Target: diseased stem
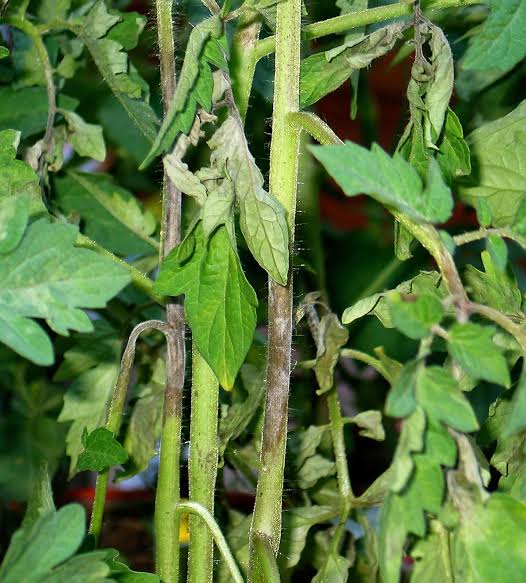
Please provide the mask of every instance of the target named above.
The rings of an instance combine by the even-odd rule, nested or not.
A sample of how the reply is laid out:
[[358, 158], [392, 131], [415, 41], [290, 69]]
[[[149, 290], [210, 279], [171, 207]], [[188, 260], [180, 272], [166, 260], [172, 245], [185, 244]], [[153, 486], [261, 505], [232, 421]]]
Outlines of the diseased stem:
[[[414, 12], [412, 3], [400, 1], [401, 2], [355, 12], [349, 13], [305, 26], [302, 31], [302, 39], [311, 40], [335, 34], [341, 34], [353, 29], [410, 15]], [[276, 46], [276, 36], [270, 36], [258, 42], [254, 55], [256, 61], [272, 53]], [[437, 0], [431, 9], [435, 10], [481, 4], [481, 0]]]
[[[283, 478], [287, 435], [288, 407], [292, 329], [292, 270], [290, 270], [288, 286], [282, 286], [269, 279], [269, 299], [268, 362], [266, 384], [267, 389], [260, 469], [253, 517], [250, 534], [251, 542], [249, 573], [252, 582], [264, 582], [264, 575], [254, 548], [255, 537], [266, 539], [274, 554], [278, 552], [281, 535]], [[290, 128], [286, 116], [299, 110], [301, 0], [289, 0], [278, 4], [277, 9], [275, 81], [272, 137], [271, 146], [270, 192], [286, 210], [292, 248], [294, 236], [298, 168], [299, 132]]]
[[[262, 23], [262, 19], [261, 14], [254, 10], [249, 10], [244, 12], [240, 17], [237, 25], [232, 44], [230, 66], [230, 71], [233, 94], [242, 120], [245, 120], [248, 107], [257, 60], [254, 57], [254, 51], [258, 41]], [[254, 4], [254, 0], [247, 0], [244, 5], [249, 6]]]
[[178, 521], [181, 514], [186, 513], [197, 515], [206, 525], [213, 537], [223, 558], [229, 569], [233, 583], [245, 583], [226, 540], [220, 528], [208, 510], [199, 504], [194, 502], [180, 502], [176, 510]]
[[[167, 323], [156, 320], [150, 320], [137, 325], [130, 334], [128, 341], [121, 360], [121, 364], [108, 413], [106, 424], [107, 429], [117, 436], [121, 425], [126, 398], [133, 366], [137, 339], [142, 332], [150, 330], [156, 330], [162, 332], [165, 336], [167, 345], [170, 341], [170, 336], [174, 333]], [[97, 542], [101, 530], [109, 476], [109, 468], [98, 474], [96, 484], [95, 493], [90, 522], [89, 532]]]
[[[189, 480], [190, 500], [199, 504], [213, 515], [214, 511], [214, 498], [218, 459], [218, 405], [219, 385], [215, 375], [199, 352], [194, 344], [193, 351], [191, 414], [190, 439]], [[205, 526], [202, 519], [194, 515], [190, 520], [190, 539], [188, 559], [188, 582], [193, 583], [211, 583], [213, 579], [213, 535]]]
[[[24, 18], [11, 18], [6, 21], [11, 26], [17, 28], [26, 34], [34, 44], [39, 61], [45, 76], [48, 105], [48, 112], [45, 133], [43, 139], [43, 146], [42, 153], [39, 159], [38, 167], [38, 171], [42, 185], [45, 175], [45, 163], [47, 155], [53, 148], [53, 134], [55, 117], [57, 112], [56, 93], [53, 76], [53, 70], [46, 47], [39, 31], [33, 24]], [[26, 12], [24, 7], [22, 15]], [[27, 2], [23, 4], [27, 7]]]
[[[166, 320], [174, 332], [167, 345], [166, 365], [167, 377], [164, 403], [161, 439], [159, 474], [156, 494], [155, 513], [156, 557], [157, 571], [163, 583], [177, 583], [179, 579], [179, 520], [176, 508], [180, 498], [180, 474], [179, 470], [181, 441], [182, 409], [182, 399], [185, 365], [184, 320], [182, 303], [176, 299], [170, 299], [166, 306]], [[166, 113], [174, 96], [176, 84], [172, 0], [156, 0], [157, 25], [159, 42], [161, 83], [164, 109]], [[160, 260], [162, 261], [179, 242], [181, 234], [181, 195], [165, 172], [163, 182], [162, 205], [162, 226]]]

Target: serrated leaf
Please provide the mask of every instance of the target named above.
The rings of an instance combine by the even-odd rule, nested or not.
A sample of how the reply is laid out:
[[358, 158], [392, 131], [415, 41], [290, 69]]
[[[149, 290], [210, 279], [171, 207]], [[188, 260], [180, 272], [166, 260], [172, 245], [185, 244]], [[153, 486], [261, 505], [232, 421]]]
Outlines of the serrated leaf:
[[416, 297], [408, 296], [402, 296], [399, 294], [389, 297], [388, 302], [389, 310], [392, 322], [399, 330], [412, 339], [420, 339], [430, 334], [432, 327], [440, 322], [444, 315], [444, 310], [440, 301], [435, 296], [429, 295], [424, 295]]
[[45, 576], [51, 575], [53, 568], [69, 558], [77, 550], [81, 543], [85, 532], [85, 511], [79, 504], [68, 504], [56, 512], [47, 513], [35, 522], [31, 528], [17, 531], [13, 537], [11, 543], [0, 568], [0, 577], [4, 583], [17, 583], [21, 581], [29, 583], [38, 583], [43, 580]]
[[506, 386], [510, 385], [510, 377], [506, 361], [504, 357], [495, 344], [492, 339], [495, 332], [494, 328], [471, 323], [460, 324], [456, 323], [449, 329], [447, 342], [449, 352], [452, 356], [466, 372], [474, 378], [481, 379]]
[[491, 256], [487, 251], [483, 251], [481, 255], [484, 271], [480, 271], [471, 265], [467, 265], [465, 276], [466, 282], [469, 288], [470, 296], [475, 302], [485, 304], [502, 312], [515, 321], [521, 321], [525, 318], [521, 309], [522, 299], [522, 295], [517, 285], [517, 282], [511, 270], [503, 272], [497, 268]]
[[318, 53], [303, 60], [301, 64], [300, 91], [300, 100], [302, 108], [308, 107], [338, 88], [355, 72], [370, 65], [373, 60], [388, 53], [402, 36], [405, 23], [396, 23], [381, 28], [362, 38], [354, 38], [349, 40], [341, 46], [326, 52]]
[[83, 21], [83, 33], [94, 38], [100, 38], [104, 36], [110, 28], [120, 21], [120, 16], [108, 12], [105, 2], [105, 0], [98, 0], [84, 18]]
[[519, 216], [519, 212], [526, 190], [526, 133], [524, 129], [526, 117], [526, 101], [523, 101], [519, 106], [506, 116], [484, 125], [472, 132], [467, 138], [472, 155], [473, 172], [469, 180], [461, 185], [460, 194], [469, 203], [476, 207], [478, 199], [482, 198], [486, 200], [490, 208], [492, 216], [492, 224], [497, 227], [513, 225]]
[[417, 372], [420, 365], [419, 361], [414, 360], [404, 366], [392, 386], [388, 394], [385, 407], [385, 413], [389, 416], [397, 418], [403, 418], [408, 416], [413, 413], [417, 404], [415, 396]]
[[463, 68], [476, 70], [496, 68], [505, 71], [510, 69], [526, 56], [526, 41], [523, 32], [526, 27], [526, 5], [520, 0], [486, 0], [491, 8], [491, 12], [481, 29], [472, 39], [463, 60]]
[[103, 174], [69, 172], [64, 176], [56, 179], [55, 186], [58, 205], [64, 213], [78, 213], [84, 221], [84, 233], [101, 245], [115, 253], [125, 256], [133, 254], [157, 253], [158, 243], [152, 236], [156, 227], [155, 221], [151, 213], [142, 209], [139, 201], [130, 193], [114, 183], [110, 176]]
[[89, 433], [85, 428], [82, 438], [82, 444], [84, 449], [80, 454], [78, 458], [76, 468], [78, 472], [87, 470], [100, 472], [113, 466], [122, 464], [126, 462], [128, 458], [128, 453], [120, 443], [115, 438], [112, 432], [102, 426]]
[[[425, 187], [416, 170], [397, 153], [392, 158], [375, 143], [370, 150], [347, 141], [343, 146], [311, 146], [310, 150], [342, 188], [347, 196], [355, 196], [362, 193], [367, 194], [387, 207], [401, 212], [417, 222], [441, 223], [448, 219], [452, 211], [453, 202], [450, 190], [444, 184], [436, 162], [431, 159], [427, 183]], [[369, 168], [375, 168], [375, 172], [371, 173]]]
[[263, 189], [263, 177], [249, 150], [244, 131], [239, 118], [230, 115], [208, 143], [212, 150], [211, 161], [212, 167], [216, 168], [233, 182], [240, 213], [240, 226], [246, 242], [253, 256], [275, 281], [284, 285], [288, 280], [289, 260], [289, 231], [284, 209], [280, 203]]
[[[1, 340], [16, 350], [20, 350], [22, 355], [42, 365], [50, 365], [53, 361], [53, 356], [38, 349], [32, 350], [29, 338], [35, 335], [35, 325], [28, 324], [28, 318], [43, 318], [54, 331], [67, 336], [69, 330], [87, 332], [92, 330], [93, 326], [85, 312], [79, 308], [101, 308], [131, 280], [127, 270], [94, 252], [73, 247], [77, 233], [75, 226], [61, 224], [51, 224], [39, 220], [28, 228], [20, 244], [10, 254], [0, 257], [0, 275], [3, 285], [0, 295], [0, 309], [2, 313]], [[26, 343], [22, 351], [22, 343], [13, 340], [13, 336], [4, 327], [15, 331]], [[42, 334], [37, 334], [40, 338], [40, 348], [42, 343]]]
[[156, 292], [166, 295], [185, 295], [185, 311], [198, 349], [216, 375], [221, 385], [228, 390], [232, 388], [235, 378], [251, 344], [255, 328], [257, 299], [256, 295], [243, 273], [237, 254], [232, 248], [229, 236], [225, 227], [220, 226], [206, 243], [200, 222], [188, 237], [194, 239], [195, 245], [191, 256], [182, 261], [181, 254], [184, 246], [180, 245], [165, 259], [155, 285]]
[[167, 151], [173, 144], [177, 136], [181, 131], [187, 133], [195, 117], [197, 103], [201, 104], [206, 110], [210, 112], [213, 87], [213, 81], [211, 71], [206, 59], [200, 58], [210, 38], [216, 39], [221, 35], [222, 25], [219, 16], [212, 16], [195, 26], [190, 35], [185, 52], [185, 57], [179, 77], [176, 91], [171, 104], [151, 149], [140, 168], [146, 168], [157, 155]]
[[126, 51], [134, 49], [137, 45], [141, 34], [145, 26], [147, 21], [146, 17], [136, 12], [126, 12], [120, 14], [120, 21], [110, 29], [106, 36], [109, 39], [119, 43]]
[[436, 421], [440, 421], [452, 428], [462, 432], [475, 432], [479, 427], [476, 417], [469, 402], [458, 387], [456, 382], [446, 370], [435, 365], [422, 370], [417, 377], [416, 394], [418, 402], [426, 412], [429, 418]]
[[75, 151], [81, 156], [90, 157], [99, 161], [104, 161], [106, 157], [106, 148], [101, 127], [97, 125], [87, 123], [77, 114], [73, 112], [65, 110], [60, 111], [64, 116], [68, 125], [68, 139]]

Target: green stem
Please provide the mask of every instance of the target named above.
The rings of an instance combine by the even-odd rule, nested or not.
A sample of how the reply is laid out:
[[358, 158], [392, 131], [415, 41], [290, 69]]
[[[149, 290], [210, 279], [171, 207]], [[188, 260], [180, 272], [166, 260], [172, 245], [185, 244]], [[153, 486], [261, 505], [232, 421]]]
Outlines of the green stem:
[[[281, 535], [282, 509], [282, 495], [287, 435], [288, 402], [292, 332], [292, 270], [290, 270], [288, 286], [282, 286], [269, 279], [268, 318], [268, 362], [266, 384], [266, 401], [261, 453], [260, 471], [250, 535], [251, 549], [249, 571], [252, 582], [264, 581], [264, 575], [254, 550], [255, 537], [266, 538], [273, 552], [277, 556]], [[299, 89], [302, 0], [289, 0], [278, 4], [277, 9], [275, 83], [271, 149], [270, 192], [285, 208], [289, 227], [291, 250], [293, 245], [297, 187], [299, 139], [299, 132], [290, 129], [286, 115], [299, 111]]]
[[507, 228], [496, 228], [488, 229], [482, 228], [476, 231], [464, 233], [453, 237], [455, 244], [459, 246], [487, 238], [488, 236], [495, 235], [512, 240], [522, 247], [524, 249], [526, 249], [526, 237], [522, 236], [511, 229]]
[[467, 310], [471, 313], [477, 314], [497, 324], [508, 333], [513, 336], [521, 348], [522, 352], [526, 355], [526, 334], [521, 326], [515, 323], [503, 313], [488, 306], [470, 302], [467, 307]]
[[185, 513], [197, 515], [204, 522], [211, 533], [220, 552], [224, 560], [227, 565], [234, 583], [245, 583], [226, 540], [220, 528], [208, 510], [199, 504], [194, 502], [179, 502], [177, 509], [178, 521], [180, 514]]
[[130, 273], [132, 283], [135, 287], [143, 292], [157, 303], [164, 306], [165, 301], [164, 297], [157, 294], [153, 291], [153, 286], [154, 282], [147, 276], [130, 264], [115, 255], [89, 238], [82, 234], [78, 234], [75, 242], [75, 246], [92, 250], [108, 258], [126, 268]]
[[[157, 571], [163, 583], [177, 583], [179, 579], [179, 519], [176, 509], [180, 499], [180, 462], [182, 415], [182, 400], [185, 366], [184, 316], [182, 302], [171, 298], [166, 304], [166, 319], [173, 332], [167, 344], [166, 367], [166, 381], [161, 438], [159, 471], [156, 495], [154, 520], [156, 541], [156, 559]], [[156, 0], [156, 9], [160, 64], [161, 86], [165, 115], [171, 103], [176, 87], [175, 56], [174, 46], [172, 0]], [[162, 261], [179, 242], [181, 235], [181, 195], [165, 171], [163, 180], [162, 201], [162, 226], [160, 260]]]
[[[305, 26], [302, 31], [302, 39], [311, 40], [335, 34], [343, 34], [353, 29], [406, 16], [413, 15], [413, 2], [402, 1], [397, 3], [350, 13], [339, 16]], [[255, 49], [254, 56], [256, 61], [272, 53], [276, 47], [276, 36], [270, 36], [260, 41]], [[437, 0], [433, 6], [433, 10], [466, 6], [484, 3], [480, 0]]]
[[341, 352], [341, 356], [354, 359], [362, 362], [370, 366], [376, 370], [389, 382], [391, 382], [391, 377], [381, 361], [364, 352], [354, 349], [344, 348]]
[[254, 551], [258, 558], [258, 564], [260, 565], [265, 583], [280, 583], [280, 575], [277, 563], [271, 547], [267, 539], [256, 536], [254, 542]]
[[[122, 357], [119, 373], [113, 393], [105, 427], [117, 437], [121, 425], [126, 397], [134, 362], [137, 339], [142, 332], [149, 330], [156, 330], [162, 332], [168, 342], [172, 331], [167, 323], [157, 320], [150, 320], [137, 325], [131, 333]], [[109, 468], [98, 474], [89, 528], [89, 532], [94, 538], [96, 542], [99, 538], [102, 525], [106, 495], [109, 478]]]
[[[193, 353], [190, 441], [189, 482], [190, 500], [199, 504], [213, 515], [214, 511], [214, 499], [218, 457], [218, 404], [219, 386], [216, 377], [194, 344]], [[190, 539], [188, 559], [188, 582], [193, 583], [211, 583], [213, 579], [213, 540], [211, 532], [205, 528], [202, 519], [196, 516], [189, 519]]]
[[308, 133], [319, 143], [323, 145], [334, 144], [344, 144], [329, 126], [315, 114], [310, 112], [296, 112], [288, 114], [287, 119], [292, 128], [299, 130], [304, 130]]
[[[257, 60], [254, 57], [254, 51], [258, 41], [262, 23], [262, 19], [261, 14], [254, 10], [249, 10], [243, 12], [239, 19], [233, 39], [232, 45], [230, 65], [230, 73], [234, 97], [242, 120], [245, 120], [248, 107]], [[254, 4], [254, 0], [248, 0], [244, 3], [249, 6]]]

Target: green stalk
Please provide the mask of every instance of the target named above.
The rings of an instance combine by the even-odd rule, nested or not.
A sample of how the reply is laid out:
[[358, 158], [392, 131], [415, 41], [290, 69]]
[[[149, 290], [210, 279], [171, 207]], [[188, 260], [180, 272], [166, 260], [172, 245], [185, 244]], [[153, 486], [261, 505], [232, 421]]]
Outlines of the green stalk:
[[[199, 504], [213, 515], [214, 511], [214, 499], [218, 457], [218, 404], [219, 386], [216, 377], [194, 344], [193, 354], [191, 410], [190, 441], [189, 480], [190, 500]], [[189, 528], [190, 532], [190, 539], [188, 561], [188, 582], [193, 583], [208, 583], [213, 581], [213, 536], [199, 516], [190, 516]]]
[[[125, 403], [135, 356], [136, 342], [141, 333], [148, 330], [158, 330], [164, 334], [168, 344], [172, 333], [171, 328], [164, 322], [156, 320], [150, 320], [137, 325], [130, 334], [128, 341], [121, 360], [121, 364], [108, 413], [106, 424], [107, 429], [117, 436], [121, 425]], [[97, 543], [101, 530], [109, 476], [109, 468], [98, 474], [96, 484], [95, 493], [90, 521], [89, 532]]]
[[[360, 28], [371, 24], [375, 24], [413, 14], [413, 1], [401, 1], [396, 3], [355, 12], [349, 13], [305, 26], [302, 31], [302, 38], [306, 40], [312, 40], [335, 34], [343, 34], [355, 28]], [[258, 42], [254, 55], [256, 61], [272, 53], [277, 45], [277, 36], [270, 36]], [[432, 10], [460, 7], [485, 3], [480, 0], [437, 0], [433, 5]]]
[[[180, 473], [179, 468], [181, 444], [182, 404], [185, 364], [184, 319], [182, 303], [176, 299], [170, 299], [166, 306], [166, 319], [173, 332], [167, 343], [166, 370], [167, 381], [166, 385], [161, 436], [159, 475], [156, 494], [155, 511], [156, 559], [157, 571], [163, 583], [177, 583], [179, 579], [179, 516], [176, 509], [180, 499]], [[160, 62], [161, 85], [165, 114], [169, 107], [174, 95], [176, 84], [172, 4], [173, 0], [156, 0], [156, 7]], [[160, 261], [179, 243], [181, 232], [181, 195], [165, 172], [163, 181], [161, 243]]]
[[[249, 574], [253, 582], [264, 581], [264, 574], [254, 547], [256, 537], [267, 540], [273, 553], [277, 556], [281, 536], [283, 479], [287, 436], [288, 404], [292, 331], [292, 271], [290, 271], [288, 286], [282, 286], [269, 279], [269, 311], [267, 387], [264, 426], [262, 441], [260, 471], [250, 535], [251, 543]], [[272, 135], [270, 161], [270, 192], [286, 209], [292, 249], [294, 234], [298, 168], [299, 131], [291, 128], [287, 121], [287, 114], [299, 111], [299, 89], [302, 0], [288, 0], [277, 5], [275, 85]]]
[[[241, 15], [238, 22], [234, 36], [232, 45], [230, 66], [232, 87], [233, 94], [242, 120], [245, 120], [257, 61], [254, 57], [254, 51], [258, 41], [262, 23], [262, 19], [261, 14], [256, 11], [248, 10]], [[255, 0], [246, 0], [245, 5], [249, 6], [253, 5]]]

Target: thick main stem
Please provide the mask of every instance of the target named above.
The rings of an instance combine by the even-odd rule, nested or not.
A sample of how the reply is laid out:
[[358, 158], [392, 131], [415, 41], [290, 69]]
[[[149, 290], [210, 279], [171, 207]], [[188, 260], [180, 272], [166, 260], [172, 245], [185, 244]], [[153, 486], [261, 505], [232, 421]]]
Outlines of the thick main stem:
[[[251, 581], [263, 581], [263, 575], [254, 550], [255, 537], [267, 540], [273, 552], [277, 555], [281, 535], [283, 478], [287, 435], [288, 403], [292, 331], [292, 275], [290, 271], [288, 286], [282, 286], [269, 279], [269, 313], [267, 386], [264, 428], [262, 441], [260, 471], [251, 530], [251, 550], [250, 573]], [[288, 125], [287, 115], [299, 110], [299, 89], [301, 26], [301, 0], [287, 0], [277, 5], [275, 85], [271, 150], [270, 192], [286, 209], [292, 248], [294, 232], [298, 167], [299, 132]]]
[[[219, 387], [216, 377], [194, 344], [193, 351], [190, 444], [189, 477], [190, 500], [200, 505], [213, 515], [214, 511], [214, 498], [218, 459], [218, 403]], [[198, 515], [191, 515], [190, 520], [190, 539], [188, 563], [188, 582], [193, 583], [211, 583], [213, 579], [213, 535]]]
[[[180, 474], [179, 470], [181, 439], [182, 402], [185, 362], [184, 327], [183, 307], [180, 301], [173, 299], [168, 302], [166, 308], [166, 320], [173, 330], [173, 334], [167, 345], [166, 367], [167, 373], [161, 440], [159, 474], [157, 487], [155, 511], [156, 555], [157, 571], [163, 583], [177, 583], [179, 576], [179, 518], [176, 509], [180, 499]], [[162, 92], [165, 113], [169, 107], [174, 95], [176, 83], [173, 27], [172, 0], [156, 0], [157, 21], [160, 56], [160, 67]], [[163, 259], [180, 241], [181, 223], [181, 195], [165, 172], [164, 176], [162, 200], [163, 211], [161, 233], [161, 249], [160, 258]]]

